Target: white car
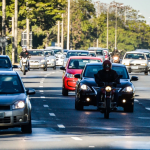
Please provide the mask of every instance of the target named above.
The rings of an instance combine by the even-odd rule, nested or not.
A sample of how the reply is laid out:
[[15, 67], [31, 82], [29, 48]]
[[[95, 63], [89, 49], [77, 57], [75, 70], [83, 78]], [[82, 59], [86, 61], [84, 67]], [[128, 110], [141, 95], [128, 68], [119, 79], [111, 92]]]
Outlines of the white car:
[[126, 67], [129, 73], [134, 72], [144, 72], [145, 75], [148, 75], [148, 68], [149, 70], [148, 64], [148, 60], [146, 56], [143, 52], [133, 51], [125, 53], [124, 58], [123, 56], [122, 65], [123, 63]]
[[46, 50], [53, 50], [56, 58], [56, 65], [61, 66], [63, 65], [63, 63], [65, 56], [63, 53], [63, 49], [61, 47], [49, 46], [51, 47], [46, 47], [45, 51]]

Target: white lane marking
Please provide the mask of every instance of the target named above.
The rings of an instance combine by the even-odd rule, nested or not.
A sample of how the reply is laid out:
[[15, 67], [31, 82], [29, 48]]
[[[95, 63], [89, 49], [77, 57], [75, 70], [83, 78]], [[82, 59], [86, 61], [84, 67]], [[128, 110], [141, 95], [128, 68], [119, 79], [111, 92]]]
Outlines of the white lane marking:
[[45, 98], [45, 96], [41, 96], [41, 98]]
[[79, 140], [81, 141], [82, 139], [78, 137], [71, 137], [72, 139], [80, 141]]
[[146, 107], [145, 109], [150, 110], [150, 108]]
[[139, 102], [139, 100], [135, 99], [134, 102]]
[[42, 90], [38, 91], [41, 92], [45, 92]]
[[40, 81], [40, 83], [43, 83], [43, 81]]
[[38, 87], [42, 87], [44, 86], [40, 86]]
[[56, 125], [60, 128], [65, 128], [65, 126], [61, 124]]
[[137, 117], [140, 119], [150, 119], [150, 117]]
[[50, 116], [55, 116], [55, 114], [53, 113], [49, 113]]
[[42, 105], [45, 107], [50, 107], [47, 105]]
[[56, 72], [51, 72], [54, 73]]
[[95, 146], [89, 146], [89, 148], [95, 148]]

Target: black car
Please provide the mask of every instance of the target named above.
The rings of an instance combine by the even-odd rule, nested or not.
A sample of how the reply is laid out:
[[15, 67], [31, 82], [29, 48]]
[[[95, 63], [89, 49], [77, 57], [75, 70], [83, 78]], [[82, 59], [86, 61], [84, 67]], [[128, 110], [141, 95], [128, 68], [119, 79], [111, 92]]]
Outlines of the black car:
[[[82, 110], [84, 106], [94, 105], [94, 106], [98, 105], [96, 103], [96, 99], [97, 91], [99, 88], [97, 85], [95, 81], [94, 74], [96, 74], [98, 71], [102, 69], [102, 63], [87, 63], [81, 75], [76, 73], [75, 78], [79, 78], [79, 79], [76, 85], [75, 98], [75, 109], [80, 110]], [[130, 79], [129, 75], [125, 66], [121, 64], [112, 64], [112, 69], [116, 71], [119, 74], [117, 75], [122, 75], [122, 77], [120, 80], [120, 84], [117, 85], [116, 89], [117, 89], [119, 93], [118, 106], [120, 106], [124, 108], [124, 111], [129, 112], [133, 112], [134, 106], [134, 98], [135, 90], [134, 86], [131, 81], [137, 81], [138, 79], [138, 77], [134, 76], [130, 77], [132, 78]]]

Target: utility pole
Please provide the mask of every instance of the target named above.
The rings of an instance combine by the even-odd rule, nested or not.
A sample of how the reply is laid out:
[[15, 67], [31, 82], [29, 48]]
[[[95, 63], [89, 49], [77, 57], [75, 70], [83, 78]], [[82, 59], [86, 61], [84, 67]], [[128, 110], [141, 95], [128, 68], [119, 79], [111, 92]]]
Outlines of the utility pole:
[[108, 4], [107, 13], [107, 50], [109, 47], [109, 6]]
[[63, 25], [63, 13], [62, 16], [62, 24], [61, 37], [61, 44], [62, 50], [64, 47], [64, 41], [63, 28], [64, 28]]
[[70, 34], [69, 36], [70, 32], [69, 34], [70, 30], [70, 0], [68, 0], [68, 25], [67, 38], [67, 48], [69, 51], [70, 47], [70, 42], [69, 44], [70, 40]]
[[14, 40], [15, 54], [15, 63], [17, 63], [17, 46], [18, 42], [17, 44], [18, 40], [18, 0], [15, 0], [15, 29]]
[[31, 48], [30, 47], [29, 35], [30, 33], [29, 20], [27, 17], [26, 22], [27, 34], [27, 49]]
[[116, 7], [116, 19], [115, 32], [115, 48], [117, 48], [117, 5]]
[[[6, 35], [6, 31], [5, 27], [6, 21], [6, 0], [2, 0], [2, 37], [5, 37]], [[6, 46], [2, 45], [2, 55], [5, 55], [5, 47]]]
[[58, 29], [57, 40], [58, 48], [60, 45], [60, 21], [58, 21]]
[[14, 17], [12, 17], [12, 64], [16, 63], [15, 62], [15, 53], [14, 40]]

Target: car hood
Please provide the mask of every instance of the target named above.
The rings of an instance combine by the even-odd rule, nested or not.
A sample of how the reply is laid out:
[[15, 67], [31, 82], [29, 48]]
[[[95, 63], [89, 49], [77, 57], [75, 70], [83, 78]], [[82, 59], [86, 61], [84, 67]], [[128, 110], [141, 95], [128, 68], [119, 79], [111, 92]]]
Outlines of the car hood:
[[13, 71], [13, 69], [11, 68], [0, 68], [0, 71]]
[[[94, 78], [83, 78], [81, 82], [83, 84], [85, 84], [92, 87], [97, 87], [97, 85]], [[117, 88], [123, 88], [127, 86], [131, 86], [132, 84], [129, 79], [121, 79], [120, 82], [120, 84], [117, 84]]]
[[83, 69], [69, 69], [68, 68], [67, 73], [74, 74], [81, 74]]
[[31, 56], [30, 60], [40, 60], [45, 59], [45, 56]]
[[10, 105], [14, 103], [18, 100], [26, 100], [26, 94], [24, 93], [20, 93], [18, 94], [0, 94], [0, 105]]

